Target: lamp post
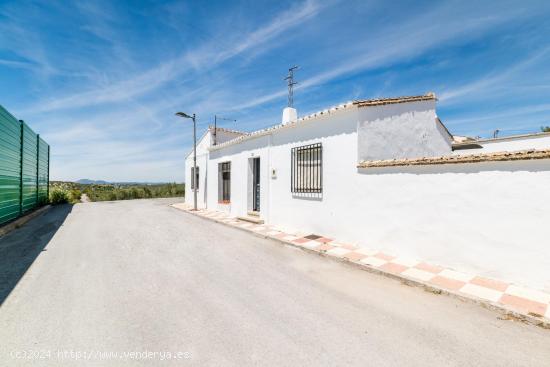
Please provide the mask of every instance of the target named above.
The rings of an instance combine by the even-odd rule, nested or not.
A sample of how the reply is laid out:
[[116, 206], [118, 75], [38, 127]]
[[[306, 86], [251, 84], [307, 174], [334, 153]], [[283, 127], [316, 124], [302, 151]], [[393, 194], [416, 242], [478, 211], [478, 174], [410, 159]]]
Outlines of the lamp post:
[[191, 182], [195, 184], [193, 186], [194, 204], [194, 210], [197, 211], [197, 188], [198, 184], [197, 180], [197, 176], [196, 153], [196, 118], [195, 113], [191, 116], [183, 112], [177, 112], [175, 115], [183, 118], [192, 119], [193, 123], [193, 136], [194, 140], [193, 149], [193, 171], [192, 175]]

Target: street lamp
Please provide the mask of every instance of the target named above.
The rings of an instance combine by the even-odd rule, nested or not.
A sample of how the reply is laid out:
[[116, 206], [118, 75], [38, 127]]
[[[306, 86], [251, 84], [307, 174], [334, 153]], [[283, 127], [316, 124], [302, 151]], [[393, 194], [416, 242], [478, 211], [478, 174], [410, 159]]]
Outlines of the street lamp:
[[193, 164], [192, 183], [194, 183], [193, 187], [194, 203], [194, 209], [196, 212], [197, 208], [197, 188], [198, 184], [197, 180], [196, 151], [196, 120], [195, 113], [191, 116], [183, 112], [177, 112], [175, 115], [183, 118], [192, 119], [193, 123], [193, 130], [194, 144], [193, 149], [194, 153], [193, 158]]

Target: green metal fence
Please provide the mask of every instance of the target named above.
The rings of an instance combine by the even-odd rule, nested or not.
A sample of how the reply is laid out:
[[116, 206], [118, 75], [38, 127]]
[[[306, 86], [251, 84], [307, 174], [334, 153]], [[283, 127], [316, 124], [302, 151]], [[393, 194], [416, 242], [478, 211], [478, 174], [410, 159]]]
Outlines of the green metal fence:
[[0, 105], [0, 224], [13, 219], [45, 202], [49, 194], [49, 163], [50, 149], [48, 144], [25, 123], [17, 119]]

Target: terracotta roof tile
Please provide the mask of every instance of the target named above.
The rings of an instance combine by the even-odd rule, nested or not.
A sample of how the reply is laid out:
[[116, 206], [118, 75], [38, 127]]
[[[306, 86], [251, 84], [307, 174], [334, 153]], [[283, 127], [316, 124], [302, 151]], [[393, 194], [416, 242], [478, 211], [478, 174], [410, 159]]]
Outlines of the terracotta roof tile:
[[357, 100], [352, 103], [359, 107], [363, 107], [376, 106], [390, 104], [403, 103], [421, 101], [436, 100], [436, 95], [432, 92], [430, 92], [425, 95], [417, 96], [406, 96], [394, 98], [371, 99], [367, 100]]
[[462, 155], [454, 155], [434, 157], [426, 157], [407, 159], [378, 160], [364, 161], [359, 164], [358, 168], [392, 167], [401, 166], [414, 166], [431, 165], [450, 164], [473, 163], [487, 162], [510, 161], [523, 160], [550, 159], [550, 149], [542, 150], [526, 150], [507, 152], [502, 152]]
[[[247, 135], [248, 133], [246, 132], [229, 129], [220, 127], [216, 127], [217, 132], [218, 131], [230, 133], [240, 135]], [[209, 130], [213, 132], [214, 128], [213, 126], [209, 126]]]

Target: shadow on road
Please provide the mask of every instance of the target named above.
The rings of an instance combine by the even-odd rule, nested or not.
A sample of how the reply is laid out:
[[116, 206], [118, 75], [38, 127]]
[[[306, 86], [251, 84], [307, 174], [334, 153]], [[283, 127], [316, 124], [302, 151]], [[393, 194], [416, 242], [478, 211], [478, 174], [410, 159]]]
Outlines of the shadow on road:
[[69, 214], [72, 210], [72, 205], [67, 204], [54, 207], [45, 213], [30, 221], [20, 228], [15, 230], [4, 236], [0, 237], [0, 306], [5, 300], [31, 265], [44, 249], [61, 226]]

